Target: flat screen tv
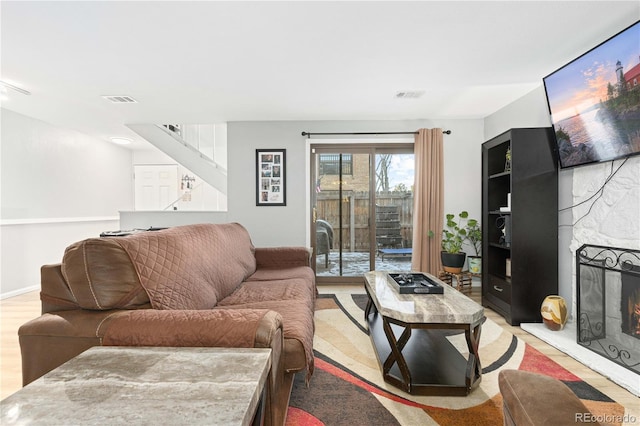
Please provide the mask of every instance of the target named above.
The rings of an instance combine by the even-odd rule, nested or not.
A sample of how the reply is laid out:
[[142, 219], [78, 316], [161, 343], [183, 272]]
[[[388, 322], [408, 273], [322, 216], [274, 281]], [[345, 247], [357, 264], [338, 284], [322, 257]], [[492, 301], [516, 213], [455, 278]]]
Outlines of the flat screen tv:
[[558, 158], [561, 167], [566, 168], [599, 162], [607, 161], [640, 154], [640, 21], [637, 22], [549, 75], [543, 79], [551, 119], [555, 134]]

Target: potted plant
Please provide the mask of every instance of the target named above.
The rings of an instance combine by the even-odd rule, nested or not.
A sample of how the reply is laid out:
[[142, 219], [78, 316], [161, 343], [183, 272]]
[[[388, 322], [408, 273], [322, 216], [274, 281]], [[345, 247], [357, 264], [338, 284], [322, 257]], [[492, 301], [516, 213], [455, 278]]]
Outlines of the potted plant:
[[482, 262], [481, 255], [481, 250], [482, 234], [480, 226], [477, 220], [473, 219], [468, 219], [466, 229], [466, 239], [474, 249], [475, 253], [475, 256], [468, 256], [469, 260], [468, 261], [469, 272], [480, 275]]
[[[441, 244], [441, 258], [444, 270], [448, 272], [455, 273], [461, 272], [466, 258], [466, 253], [461, 250], [464, 241], [467, 237], [467, 231], [463, 223], [468, 217], [468, 212], [462, 211], [458, 216], [460, 221], [456, 222], [454, 214], [447, 214], [445, 227], [443, 230]], [[431, 237], [434, 232], [430, 232]]]

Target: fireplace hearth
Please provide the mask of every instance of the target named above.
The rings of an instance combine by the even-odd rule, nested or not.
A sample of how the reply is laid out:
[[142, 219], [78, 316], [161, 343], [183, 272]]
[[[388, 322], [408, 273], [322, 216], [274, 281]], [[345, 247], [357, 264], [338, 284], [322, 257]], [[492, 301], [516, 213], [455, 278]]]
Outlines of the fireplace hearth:
[[626, 249], [586, 244], [579, 248], [576, 255], [577, 286], [576, 287], [578, 323], [577, 330], [577, 343], [582, 346], [636, 373], [640, 373], [640, 250]]

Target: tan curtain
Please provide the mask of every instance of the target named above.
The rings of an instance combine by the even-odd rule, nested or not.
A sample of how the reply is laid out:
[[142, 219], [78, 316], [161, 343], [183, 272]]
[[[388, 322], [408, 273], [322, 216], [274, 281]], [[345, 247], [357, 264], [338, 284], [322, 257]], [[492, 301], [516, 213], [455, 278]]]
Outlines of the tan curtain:
[[[443, 133], [441, 128], [433, 129], [420, 129], [416, 135], [414, 149], [415, 165], [413, 228], [412, 270], [430, 273], [436, 276], [441, 267], [440, 255], [444, 213], [443, 174]], [[429, 231], [433, 231], [434, 237], [429, 239]]]

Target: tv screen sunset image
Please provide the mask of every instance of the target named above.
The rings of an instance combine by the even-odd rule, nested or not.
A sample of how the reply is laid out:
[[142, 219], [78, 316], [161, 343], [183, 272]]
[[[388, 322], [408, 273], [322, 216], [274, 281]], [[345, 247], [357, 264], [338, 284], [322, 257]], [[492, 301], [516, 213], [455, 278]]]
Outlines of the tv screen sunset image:
[[640, 22], [630, 27], [543, 79], [552, 121], [558, 145], [559, 158], [562, 167], [570, 167], [583, 164], [610, 160], [640, 153]]

